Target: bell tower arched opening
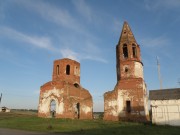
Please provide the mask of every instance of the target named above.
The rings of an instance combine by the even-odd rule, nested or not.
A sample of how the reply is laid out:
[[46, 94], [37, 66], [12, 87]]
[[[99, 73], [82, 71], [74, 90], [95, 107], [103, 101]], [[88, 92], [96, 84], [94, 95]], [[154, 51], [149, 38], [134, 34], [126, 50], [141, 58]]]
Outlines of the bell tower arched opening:
[[128, 58], [128, 49], [127, 44], [124, 44], [123, 47], [123, 55], [125, 59]]
[[135, 45], [133, 43], [132, 48], [132, 50], [133, 58], [137, 58], [137, 50]]

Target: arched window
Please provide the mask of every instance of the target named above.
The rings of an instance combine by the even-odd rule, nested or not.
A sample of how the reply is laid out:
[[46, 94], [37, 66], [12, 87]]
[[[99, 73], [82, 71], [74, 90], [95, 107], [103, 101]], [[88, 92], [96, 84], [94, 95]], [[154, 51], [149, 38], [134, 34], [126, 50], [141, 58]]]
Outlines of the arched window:
[[75, 83], [74, 82], [74, 86], [77, 88], [79, 88], [79, 84]]
[[59, 75], [59, 65], [57, 65], [56, 68], [56, 74]]
[[133, 43], [132, 48], [133, 58], [136, 58], [137, 56], [137, 52], [136, 47]]
[[77, 75], [78, 75], [78, 67], [75, 66], [74, 70], [74, 74]]
[[77, 115], [79, 116], [77, 116], [79, 120], [80, 116], [80, 103], [78, 103], [76, 104], [77, 110]]
[[51, 100], [50, 104], [50, 108], [51, 116], [54, 117], [55, 117], [56, 113], [56, 103], [54, 99], [52, 100]]
[[70, 75], [70, 65], [67, 65], [66, 68], [66, 74], [69, 75]]
[[124, 44], [123, 47], [123, 52], [124, 58], [128, 58], [128, 48], [126, 44]]

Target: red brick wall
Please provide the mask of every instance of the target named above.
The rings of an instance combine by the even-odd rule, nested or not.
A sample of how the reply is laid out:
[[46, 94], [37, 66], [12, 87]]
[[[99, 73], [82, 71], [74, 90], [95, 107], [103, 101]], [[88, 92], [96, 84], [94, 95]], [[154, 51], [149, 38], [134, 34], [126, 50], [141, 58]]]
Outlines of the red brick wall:
[[[52, 80], [55, 81], [62, 80], [60, 81], [65, 81], [69, 82], [74, 83], [76, 82], [80, 84], [80, 63], [73, 60], [71, 60], [67, 58], [63, 59], [57, 60], [54, 61], [53, 71]], [[66, 66], [69, 65], [70, 67], [70, 73], [68, 76], [66, 73]], [[59, 75], [57, 72], [57, 66], [59, 66]]]
[[[146, 87], [143, 76], [143, 64], [141, 60], [140, 48], [136, 41], [132, 32], [126, 21], [123, 26], [120, 38], [117, 46], [116, 47], [116, 57], [117, 79], [117, 83], [113, 91], [105, 93], [104, 96], [104, 120], [132, 120], [141, 121], [146, 120], [147, 109], [145, 110], [147, 104], [145, 102], [147, 97], [146, 92]], [[127, 102], [131, 103], [130, 104], [130, 112], [127, 111]]]
[[[38, 116], [41, 117], [51, 117], [50, 107], [50, 103], [53, 99], [54, 100], [56, 104], [56, 112], [55, 117], [58, 118], [71, 118], [73, 119], [78, 118], [78, 113], [79, 111], [79, 119], [92, 119], [93, 117], [93, 111], [92, 113], [93, 108], [93, 104], [92, 97], [88, 90], [84, 89], [80, 84], [80, 64], [76, 61], [65, 58], [66, 59], [56, 60], [54, 62], [52, 80], [52, 81], [46, 83], [42, 86], [41, 87], [39, 101]], [[70, 67], [70, 71], [69, 76], [66, 72], [66, 66], [69, 65]], [[78, 112], [76, 106], [78, 102], [80, 105], [79, 110]], [[58, 69], [57, 67], [58, 64]]]

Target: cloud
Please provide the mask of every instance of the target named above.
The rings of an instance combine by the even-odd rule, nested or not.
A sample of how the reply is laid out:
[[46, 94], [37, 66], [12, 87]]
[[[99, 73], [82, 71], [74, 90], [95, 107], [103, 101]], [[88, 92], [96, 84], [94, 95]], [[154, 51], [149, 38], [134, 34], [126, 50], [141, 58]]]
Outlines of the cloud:
[[100, 49], [95, 45], [96, 44], [90, 41], [86, 41], [85, 44], [87, 45], [83, 48], [82, 52], [83, 50], [82, 56], [81, 54], [81, 59], [86, 59], [98, 61], [105, 63], [108, 63], [107, 60], [106, 60], [100, 56], [102, 55]]
[[153, 47], [151, 48], [156, 47], [160, 47], [168, 45], [170, 42], [171, 41], [167, 38], [163, 36], [159, 36], [161, 37], [151, 38], [140, 38], [143, 40], [140, 40], [140, 44], [141, 44], [147, 47]]
[[83, 0], [74, 0], [72, 1], [78, 12], [89, 21], [92, 21], [93, 15], [92, 10], [88, 4]]
[[[45, 19], [45, 22], [51, 22], [58, 25], [61, 30], [60, 30], [60, 33], [56, 31], [56, 32], [59, 37], [60, 38], [56, 40], [60, 40], [60, 44], [52, 44], [52, 40], [50, 39], [55, 39], [55, 37], [46, 37], [30, 35], [23, 33], [11, 28], [5, 27], [0, 29], [4, 31], [5, 32], [0, 32], [1, 33], [5, 35], [9, 38], [23, 42], [24, 42], [39, 48], [48, 50], [53, 52], [57, 54], [57, 53], [61, 53], [62, 57], [66, 57], [77, 60], [78, 61], [85, 60], [85, 59], [98, 61], [103, 62], [107, 62], [106, 60], [102, 58], [102, 51], [98, 47], [99, 42], [99, 38], [98, 38], [90, 33], [84, 26], [84, 24], [80, 24], [80, 22], [73, 15], [61, 6], [60, 8], [46, 1], [35, 1], [37, 2], [32, 1], [16, 0], [14, 2], [16, 6], [19, 5], [27, 10], [29, 10], [35, 13], [44, 19]], [[89, 20], [91, 20], [92, 11], [91, 9], [86, 2], [81, 0], [76, 3], [81, 5], [76, 5], [74, 0], [74, 2], [73, 2], [76, 6], [79, 12], [83, 11], [82, 15], [87, 16], [85, 15], [89, 16]], [[74, 47], [74, 43], [79, 43], [77, 44]], [[64, 31], [63, 34], [61, 32]], [[53, 42], [56, 43], [56, 41]]]
[[[33, 46], [37, 48], [43, 49], [54, 52], [55, 53], [59, 53], [59, 49], [62, 56], [62, 57], [67, 58], [68, 58], [79, 61], [84, 60], [90, 60], [99, 61], [104, 63], [108, 63], [107, 62], [105, 59], [101, 58], [100, 53], [101, 55], [99, 48], [90, 42], [87, 42], [85, 43], [86, 45], [84, 48], [79, 50], [79, 52], [75, 52], [73, 49], [65, 48], [55, 48], [52, 44], [51, 39], [48, 37], [33, 36], [29, 35], [23, 33], [8, 27], [0, 27], [0, 35], [12, 39], [17, 40], [17, 41], [26, 43], [31, 46]], [[77, 50], [77, 49], [78, 48], [74, 49]]]
[[104, 63], [108, 63], [108, 61], [107, 60], [97, 56], [94, 56], [90, 55], [92, 56], [88, 55], [83, 55], [82, 57], [82, 61], [84, 59], [94, 60], [92, 61], [98, 61]]
[[74, 17], [70, 15], [68, 11], [62, 8], [58, 8], [54, 5], [48, 3], [44, 1], [35, 1], [37, 2], [31, 1], [18, 0], [15, 2], [21, 4], [26, 7], [30, 10], [37, 13], [42, 17], [47, 20], [47, 21], [52, 22], [56, 24], [73, 30], [80, 31], [80, 33], [82, 29], [81, 29], [82, 27]]
[[146, 0], [144, 1], [145, 7], [147, 10], [156, 10], [169, 9], [180, 8], [180, 1], [178, 0]]
[[67, 58], [74, 59], [72, 60], [80, 61], [79, 57], [78, 59], [79, 55], [79, 54], [75, 52], [74, 51], [67, 48], [65, 49], [61, 49], [60, 52], [62, 55], [62, 57]]
[[65, 49], [61, 49], [60, 52], [62, 56], [62, 57], [67, 58], [68, 58], [81, 62], [79, 61], [85, 60], [89, 60], [98, 61], [103, 63], [107, 63], [107, 60], [104, 59], [97, 55], [98, 54], [93, 55], [90, 53], [82, 51], [81, 53], [78, 53], [72, 50], [72, 49], [67, 48]]
[[54, 50], [54, 47], [52, 45], [51, 41], [49, 37], [43, 37], [33, 36], [27, 35], [23, 33], [20, 32], [8, 27], [0, 27], [0, 34], [1, 36], [5, 36], [9, 38], [17, 40], [23, 42], [27, 43], [36, 47], [48, 50], [52, 50], [50, 51]]

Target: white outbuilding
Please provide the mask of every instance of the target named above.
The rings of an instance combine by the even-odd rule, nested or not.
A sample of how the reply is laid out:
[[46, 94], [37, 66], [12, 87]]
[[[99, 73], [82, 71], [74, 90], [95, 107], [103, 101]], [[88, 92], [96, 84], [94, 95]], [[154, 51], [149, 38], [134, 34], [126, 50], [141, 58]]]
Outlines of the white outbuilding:
[[0, 107], [0, 112], [10, 112], [10, 109], [6, 107]]
[[180, 126], [180, 88], [174, 88], [172, 89], [153, 90], [150, 90], [149, 93], [150, 104], [152, 111], [152, 123], [159, 125], [167, 125]]

